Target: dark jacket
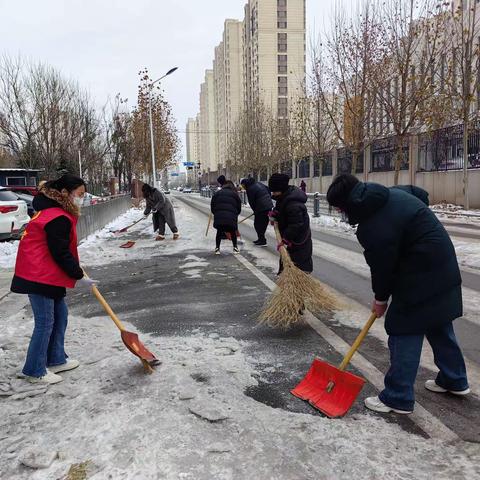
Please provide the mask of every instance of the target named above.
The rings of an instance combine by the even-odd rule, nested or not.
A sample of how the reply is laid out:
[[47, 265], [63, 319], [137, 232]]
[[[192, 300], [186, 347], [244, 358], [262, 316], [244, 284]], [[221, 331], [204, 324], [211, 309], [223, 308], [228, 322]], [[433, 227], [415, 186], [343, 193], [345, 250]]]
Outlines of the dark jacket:
[[252, 209], [254, 213], [259, 213], [268, 211], [273, 208], [273, 202], [271, 196], [270, 191], [267, 186], [259, 182], [256, 182], [252, 177], [244, 181], [245, 186], [249, 204]]
[[[83, 272], [75, 257], [71, 253], [69, 248], [71, 227], [71, 222], [67, 217], [62, 216], [56, 218], [48, 223], [45, 227], [48, 248], [50, 253], [55, 261], [68, 276], [75, 279], [81, 279], [83, 276]], [[15, 275], [12, 280], [11, 290], [15, 293], [28, 294], [35, 294], [42, 295], [49, 298], [59, 299], [66, 295], [66, 289], [63, 287], [59, 287], [26, 280]], [[62, 208], [60, 204], [40, 193], [33, 200], [33, 207], [36, 212], [50, 208], [58, 207]]]
[[371, 270], [372, 286], [376, 299], [383, 301], [391, 297], [391, 303], [386, 315], [385, 327], [389, 335], [420, 334], [448, 323], [463, 315], [462, 305], [461, 278], [454, 247], [444, 227], [425, 204], [425, 194], [416, 189], [412, 189], [421, 199], [400, 188], [387, 188], [379, 184], [359, 182], [351, 192], [346, 209], [351, 224], [358, 224], [357, 237], [364, 250], [365, 258]]
[[235, 189], [231, 185], [227, 184], [214, 194], [211, 201], [211, 211], [214, 216], [214, 228], [228, 227], [230, 229], [238, 229], [238, 216], [241, 212], [241, 201], [239, 196]]
[[276, 217], [282, 238], [292, 243], [287, 249], [295, 265], [302, 270], [309, 273], [313, 272], [312, 249], [313, 251], [310, 226], [310, 221], [306, 205], [307, 199], [307, 195], [295, 186], [289, 186], [287, 191], [279, 197], [277, 197], [275, 209], [277, 213]]

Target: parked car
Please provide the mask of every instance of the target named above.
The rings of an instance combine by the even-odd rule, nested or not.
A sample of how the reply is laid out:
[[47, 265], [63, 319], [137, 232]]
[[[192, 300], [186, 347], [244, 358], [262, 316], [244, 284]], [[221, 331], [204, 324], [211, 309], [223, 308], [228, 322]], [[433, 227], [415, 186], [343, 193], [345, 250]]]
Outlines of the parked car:
[[166, 194], [170, 194], [170, 190], [168, 189], [166, 189], [162, 191], [164, 192], [162, 193]]
[[183, 193], [192, 193], [192, 189], [188, 187], [187, 187], [183, 189]]
[[179, 187], [178, 190], [179, 192], [183, 192], [184, 188], [183, 187]]
[[0, 240], [19, 239], [30, 219], [28, 215], [27, 205], [25, 201], [19, 200], [16, 194], [4, 188], [0, 187]]
[[27, 209], [29, 217], [33, 216], [35, 212], [33, 208], [33, 202], [34, 196], [27, 194], [23, 193], [19, 193], [13, 192], [17, 197], [20, 200], [24, 201], [27, 205]]

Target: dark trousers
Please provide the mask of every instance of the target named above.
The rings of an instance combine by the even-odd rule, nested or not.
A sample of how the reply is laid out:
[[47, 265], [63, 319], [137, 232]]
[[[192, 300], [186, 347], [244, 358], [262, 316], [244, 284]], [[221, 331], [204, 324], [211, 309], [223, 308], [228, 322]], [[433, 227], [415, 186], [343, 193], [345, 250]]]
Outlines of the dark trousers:
[[217, 228], [216, 239], [216, 248], [220, 248], [221, 240], [226, 237], [226, 234], [229, 233], [234, 247], [237, 247], [237, 237], [236, 233], [237, 229], [233, 227], [219, 227]]
[[452, 323], [449, 323], [424, 335], [389, 335], [388, 344], [390, 351], [390, 359], [391, 365], [385, 377], [385, 388], [379, 395], [380, 400], [388, 406], [401, 410], [414, 410], [414, 385], [420, 360], [424, 336], [426, 337], [433, 351], [435, 365], [440, 369], [436, 379], [436, 383], [447, 390], [460, 391], [468, 388], [468, 384], [464, 359], [456, 339]]
[[254, 222], [254, 227], [258, 237], [258, 240], [262, 241], [266, 240], [265, 235], [268, 225], [269, 222], [268, 211], [264, 211], [264, 212], [255, 213]]
[[[165, 226], [167, 221], [164, 215], [163, 215], [159, 212], [157, 212], [152, 214], [153, 228], [155, 233], [157, 230], [159, 235], [165, 235]], [[172, 233], [177, 233], [178, 229], [175, 224], [172, 224], [168, 223], [169, 228], [171, 229]]]

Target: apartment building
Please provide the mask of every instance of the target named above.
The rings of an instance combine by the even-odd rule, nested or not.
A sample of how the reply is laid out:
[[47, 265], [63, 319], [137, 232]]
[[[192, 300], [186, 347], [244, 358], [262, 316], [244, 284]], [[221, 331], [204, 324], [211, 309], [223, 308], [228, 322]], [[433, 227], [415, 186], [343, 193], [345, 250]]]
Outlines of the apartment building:
[[243, 24], [243, 34], [244, 50], [243, 54], [244, 72], [245, 108], [249, 108], [260, 102], [273, 111], [279, 119], [288, 117], [289, 108], [302, 94], [305, 83], [306, 27], [306, 0], [250, 0], [245, 6], [245, 16]]
[[[229, 135], [242, 112], [260, 103], [273, 112], [278, 119], [287, 119], [289, 110], [304, 90], [305, 80], [306, 20], [306, 0], [249, 0], [244, 9], [245, 16], [243, 21], [231, 19], [225, 20], [221, 43], [214, 50], [213, 70], [208, 70], [200, 94], [200, 109], [198, 126], [201, 147], [199, 153], [202, 173], [225, 172], [228, 153]], [[211, 181], [214, 175], [210, 175], [205, 181]], [[213, 107], [209, 101], [213, 98]]]

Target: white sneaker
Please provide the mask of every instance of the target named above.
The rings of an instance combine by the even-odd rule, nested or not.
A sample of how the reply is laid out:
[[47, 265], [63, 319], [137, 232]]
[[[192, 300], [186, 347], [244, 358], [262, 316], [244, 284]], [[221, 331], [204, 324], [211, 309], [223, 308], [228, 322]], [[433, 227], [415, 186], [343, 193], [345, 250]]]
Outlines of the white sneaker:
[[40, 377], [35, 377], [24, 375], [24, 379], [33, 384], [55, 384], [60, 382], [64, 379], [61, 376], [56, 374], [52, 372], [47, 369], [47, 373], [44, 376]]
[[157, 241], [161, 241], [165, 240], [165, 236], [164, 235], [160, 235], [160, 234], [154, 239]]
[[74, 359], [67, 359], [67, 362], [63, 364], [54, 366], [49, 366], [48, 369], [49, 371], [54, 373], [58, 373], [75, 369], [76, 368], [80, 365], [79, 361], [78, 361]]
[[236, 247], [233, 248], [233, 253], [235, 254], [239, 254], [240, 252], [240, 250]]
[[408, 414], [413, 413], [413, 411], [401, 410], [395, 409], [386, 405], [380, 400], [378, 396], [374, 397], [369, 397], [365, 399], [364, 403], [367, 408], [373, 411], [384, 413], [388, 413], [392, 412], [400, 414]]
[[220, 249], [219, 248], [215, 248], [215, 255], [220, 255], [221, 253], [220, 254]]
[[173, 240], [178, 240], [180, 238], [180, 234], [177, 232], [178, 233], [174, 233], [173, 236]]
[[470, 393], [470, 388], [465, 389], [460, 391], [456, 391], [448, 390], [438, 385], [435, 380], [427, 380], [424, 385], [427, 390], [437, 393], [446, 393], [448, 392], [455, 395], [461, 396], [466, 395]]

